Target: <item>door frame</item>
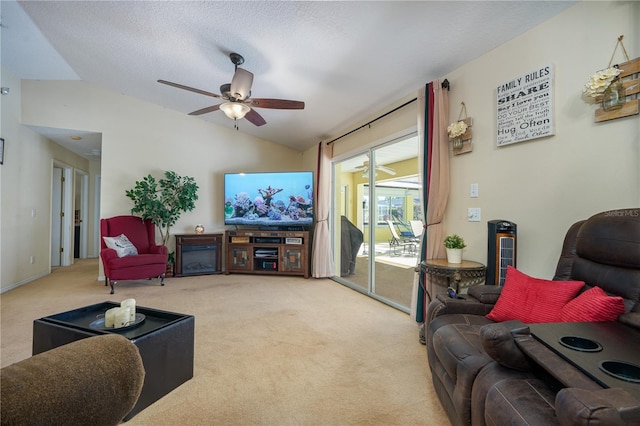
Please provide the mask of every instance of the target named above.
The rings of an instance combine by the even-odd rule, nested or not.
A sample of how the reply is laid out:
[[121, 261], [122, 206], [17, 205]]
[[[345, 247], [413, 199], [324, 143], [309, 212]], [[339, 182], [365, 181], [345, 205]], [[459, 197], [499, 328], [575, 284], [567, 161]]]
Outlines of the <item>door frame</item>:
[[[88, 220], [89, 192], [89, 173], [79, 169], [75, 169], [75, 184], [80, 183], [80, 206], [74, 206], [75, 211], [79, 208], [81, 213], [80, 218], [80, 244], [79, 255], [80, 259], [84, 259], [88, 257], [88, 232], [89, 224]], [[74, 185], [74, 190], [77, 190], [77, 185]]]
[[[51, 171], [51, 183], [50, 187], [53, 194], [53, 168], [62, 168], [62, 177], [64, 178], [62, 200], [62, 211], [64, 215], [62, 219], [61, 236], [61, 246], [63, 250], [61, 257], [60, 266], [68, 266], [72, 264], [73, 256], [72, 232], [73, 222], [73, 170], [72, 166], [57, 160], [52, 160]], [[54, 229], [53, 231], [52, 226], [54, 210], [52, 193], [51, 196], [50, 217], [51, 219], [49, 227], [50, 231], [50, 236], [49, 240], [51, 246]]]
[[96, 174], [94, 178], [95, 179], [94, 186], [94, 194], [93, 223], [94, 225], [93, 230], [94, 238], [93, 242], [94, 254], [95, 257], [99, 257], [100, 250], [101, 246], [100, 225], [100, 209], [101, 203], [100, 199], [101, 195], [101, 174]]

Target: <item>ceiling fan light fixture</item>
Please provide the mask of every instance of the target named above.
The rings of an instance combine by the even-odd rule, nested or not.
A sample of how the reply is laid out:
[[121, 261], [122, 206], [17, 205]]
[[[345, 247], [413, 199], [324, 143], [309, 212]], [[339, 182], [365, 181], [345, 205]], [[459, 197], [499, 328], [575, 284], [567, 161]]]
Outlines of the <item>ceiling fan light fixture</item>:
[[250, 111], [250, 107], [246, 104], [235, 102], [226, 102], [220, 105], [220, 109], [231, 119], [242, 119]]

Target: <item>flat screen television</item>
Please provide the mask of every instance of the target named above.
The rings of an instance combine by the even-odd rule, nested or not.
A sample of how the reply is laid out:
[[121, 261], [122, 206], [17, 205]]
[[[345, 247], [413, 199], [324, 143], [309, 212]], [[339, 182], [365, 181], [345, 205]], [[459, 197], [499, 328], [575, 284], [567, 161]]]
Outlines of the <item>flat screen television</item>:
[[224, 195], [225, 199], [224, 208], [225, 225], [248, 226], [262, 228], [296, 229], [301, 228], [310, 228], [313, 224], [314, 207], [313, 196], [313, 172], [309, 171], [302, 172], [272, 172], [250, 173], [226, 173], [224, 179]]

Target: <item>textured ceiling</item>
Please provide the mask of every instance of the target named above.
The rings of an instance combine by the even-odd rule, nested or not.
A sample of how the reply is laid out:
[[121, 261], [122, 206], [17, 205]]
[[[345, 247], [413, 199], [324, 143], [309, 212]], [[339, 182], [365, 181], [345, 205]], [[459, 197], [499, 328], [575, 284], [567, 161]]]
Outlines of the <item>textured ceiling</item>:
[[[301, 150], [308, 148], [396, 101], [414, 94], [420, 86], [449, 72], [494, 48], [572, 5], [570, 1], [384, 1], [366, 2], [344, 1], [321, 2], [268, 1], [26, 1], [2, 1], [2, 64], [23, 79], [81, 79], [185, 114], [220, 102], [216, 99], [158, 84], [158, 78], [220, 94], [219, 85], [230, 82], [235, 68], [228, 58], [229, 52], [239, 52], [245, 59], [244, 68], [255, 74], [252, 90], [252, 97], [291, 99], [306, 102], [306, 109], [299, 111], [257, 109], [268, 123], [258, 128], [245, 120], [238, 122], [241, 131]], [[192, 118], [206, 120], [232, 128], [234, 123], [219, 111]], [[50, 57], [57, 53], [63, 59]]]

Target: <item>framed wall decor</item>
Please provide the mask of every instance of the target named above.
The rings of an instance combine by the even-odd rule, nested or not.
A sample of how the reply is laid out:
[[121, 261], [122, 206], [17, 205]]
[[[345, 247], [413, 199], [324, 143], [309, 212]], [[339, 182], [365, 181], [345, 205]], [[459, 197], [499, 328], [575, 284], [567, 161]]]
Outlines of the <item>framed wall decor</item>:
[[496, 139], [498, 147], [506, 145], [544, 137], [556, 134], [553, 116], [553, 94], [554, 72], [553, 65], [546, 65], [497, 86], [496, 93], [497, 123], [497, 132]]
[[3, 164], [4, 160], [4, 145], [5, 143], [4, 138], [0, 138], [0, 165]]

